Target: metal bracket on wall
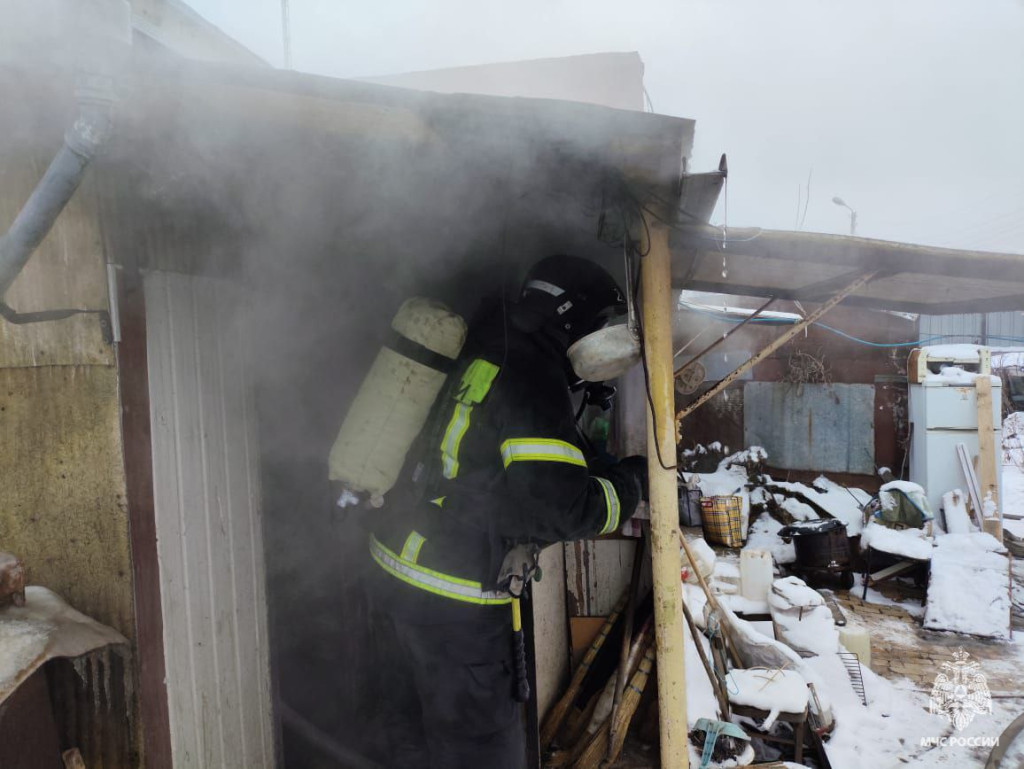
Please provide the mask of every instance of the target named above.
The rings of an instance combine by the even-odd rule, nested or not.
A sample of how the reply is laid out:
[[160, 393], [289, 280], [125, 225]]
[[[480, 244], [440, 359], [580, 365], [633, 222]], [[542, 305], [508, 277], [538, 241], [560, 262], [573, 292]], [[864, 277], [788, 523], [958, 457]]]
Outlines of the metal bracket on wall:
[[5, 303], [0, 302], [0, 317], [13, 324], [22, 325], [34, 323], [62, 320], [81, 314], [95, 314], [98, 318], [103, 339], [108, 345], [114, 343], [114, 337], [110, 314], [107, 310], [60, 309], [30, 312], [18, 312]]

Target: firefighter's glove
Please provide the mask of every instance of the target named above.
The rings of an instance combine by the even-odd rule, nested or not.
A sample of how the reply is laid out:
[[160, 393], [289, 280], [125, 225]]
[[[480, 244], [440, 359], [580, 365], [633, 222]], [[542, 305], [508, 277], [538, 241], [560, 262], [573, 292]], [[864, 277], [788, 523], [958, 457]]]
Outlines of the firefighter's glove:
[[633, 475], [638, 483], [641, 497], [645, 501], [649, 501], [648, 464], [647, 457], [640, 455], [634, 455], [623, 459], [618, 463], [617, 467]]

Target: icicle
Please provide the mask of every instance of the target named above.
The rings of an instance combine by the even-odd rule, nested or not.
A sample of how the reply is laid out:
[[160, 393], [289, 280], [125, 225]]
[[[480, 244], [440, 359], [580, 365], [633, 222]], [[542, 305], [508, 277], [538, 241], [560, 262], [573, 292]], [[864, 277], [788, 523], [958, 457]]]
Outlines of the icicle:
[[728, 271], [726, 257], [723, 252], [722, 265], [722, 272], [721, 274], [723, 279], [728, 277]]
[[99, 665], [100, 663], [98, 655], [94, 653], [89, 655], [88, 662], [90, 676], [94, 711], [98, 713], [100, 710], [100, 678]]
[[111, 657], [109, 647], [105, 647], [101, 652], [103, 664], [103, 678], [102, 689], [106, 704], [106, 709], [108, 713], [111, 711], [112, 704], [111, 687]]
[[87, 659], [84, 657], [76, 657], [71, 660], [73, 667], [83, 686], [87, 686]]

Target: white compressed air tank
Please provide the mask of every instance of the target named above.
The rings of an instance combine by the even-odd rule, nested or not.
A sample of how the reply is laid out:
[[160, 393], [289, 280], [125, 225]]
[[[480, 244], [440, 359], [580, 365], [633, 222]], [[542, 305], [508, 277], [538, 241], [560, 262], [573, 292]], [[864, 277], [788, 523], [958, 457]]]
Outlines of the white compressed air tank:
[[424, 425], [447, 376], [447, 369], [458, 356], [465, 341], [467, 331], [465, 321], [441, 303], [423, 298], [411, 298], [402, 305], [390, 324], [396, 336], [381, 349], [353, 401], [330, 453], [329, 462], [329, 478], [356, 492], [365, 492], [378, 499], [394, 486], [408, 452]]

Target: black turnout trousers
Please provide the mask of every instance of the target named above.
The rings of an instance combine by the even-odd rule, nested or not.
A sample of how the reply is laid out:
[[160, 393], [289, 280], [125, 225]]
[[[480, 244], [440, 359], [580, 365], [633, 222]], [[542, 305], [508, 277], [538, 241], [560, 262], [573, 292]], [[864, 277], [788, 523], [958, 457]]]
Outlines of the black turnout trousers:
[[389, 769], [525, 769], [525, 735], [520, 706], [513, 698], [515, 682], [509, 607], [486, 608], [471, 620], [422, 623], [389, 613], [378, 613], [376, 620], [382, 677], [381, 701]]

